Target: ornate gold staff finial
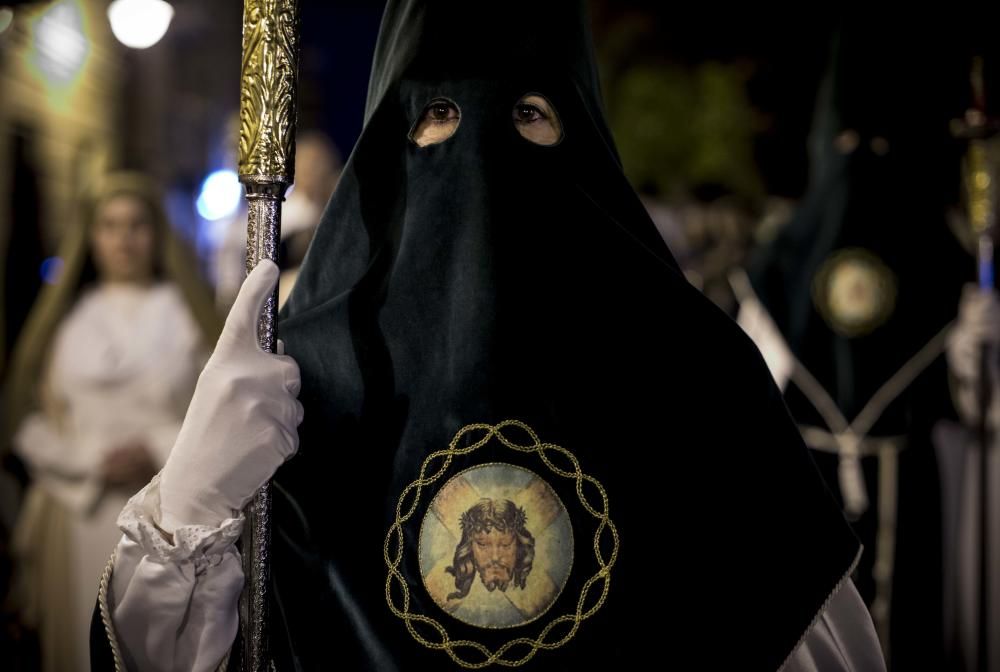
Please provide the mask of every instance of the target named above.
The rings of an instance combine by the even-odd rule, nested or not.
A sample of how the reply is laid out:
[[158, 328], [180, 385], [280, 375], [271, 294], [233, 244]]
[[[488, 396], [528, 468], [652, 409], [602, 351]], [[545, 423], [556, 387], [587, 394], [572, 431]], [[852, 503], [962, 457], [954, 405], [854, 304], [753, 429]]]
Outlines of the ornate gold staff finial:
[[[246, 190], [248, 209], [246, 269], [248, 274], [262, 258], [277, 261], [280, 232], [281, 201], [294, 176], [296, 101], [299, 40], [298, 0], [244, 0], [240, 112], [239, 173]], [[272, 669], [267, 648], [270, 526], [270, 485], [264, 485], [247, 508], [247, 525], [242, 542], [245, 585], [240, 604], [242, 647], [242, 669], [251, 672], [263, 672]], [[274, 353], [276, 342], [277, 288], [266, 303], [258, 324], [258, 340], [263, 349]]]

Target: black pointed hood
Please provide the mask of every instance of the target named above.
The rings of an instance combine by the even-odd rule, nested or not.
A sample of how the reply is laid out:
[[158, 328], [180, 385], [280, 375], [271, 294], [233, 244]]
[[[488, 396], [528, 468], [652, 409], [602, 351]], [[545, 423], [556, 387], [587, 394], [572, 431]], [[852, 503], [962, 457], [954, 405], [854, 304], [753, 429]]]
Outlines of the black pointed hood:
[[[304, 415], [300, 453], [275, 476], [273, 649], [280, 669], [444, 669], [497, 657], [536, 670], [592, 669], [709, 656], [719, 668], [777, 670], [852, 565], [858, 546], [822, 484], [758, 352], [733, 323], [686, 283], [622, 172], [602, 111], [587, 17], [579, 2], [539, 2], [523, 17], [509, 7], [479, 3], [390, 1], [376, 51], [365, 128], [328, 206], [279, 325], [279, 333], [302, 369]], [[519, 564], [529, 555], [521, 545], [534, 538], [528, 581], [482, 594], [510, 601], [513, 609], [496, 627], [478, 627], [457, 616], [459, 589], [440, 607], [428, 582], [457, 581], [464, 540], [428, 579], [427, 526], [459, 526], [429, 503], [460, 477], [475, 491], [473, 472], [485, 465], [500, 465], [512, 479], [502, 488], [532, 535], [519, 534]], [[506, 489], [528, 471], [563, 503], [573, 543], [568, 576], [556, 570], [557, 543], [539, 527], [548, 515]], [[511, 110], [528, 92], [545, 96], [560, 119], [564, 137], [552, 146], [534, 145], [514, 130]], [[452, 137], [421, 148], [408, 138], [429, 102], [451, 100], [462, 116]], [[545, 610], [524, 605], [542, 581], [565, 582]], [[518, 422], [480, 446], [490, 427], [509, 419]], [[471, 515], [461, 517], [463, 531], [476, 529]]]
[[[793, 352], [826, 389], [848, 419], [853, 420], [877, 390], [954, 317], [961, 283], [969, 277], [973, 264], [948, 226], [946, 212], [958, 189], [957, 145], [949, 135], [951, 89], [963, 80], [962, 71], [938, 48], [924, 45], [918, 34], [888, 36], [885, 23], [854, 22], [841, 30], [833, 44], [829, 69], [820, 89], [811, 141], [811, 184], [794, 218], [772, 241], [753, 255], [749, 272], [754, 289], [775, 320]], [[908, 420], [892, 408], [876, 434], [898, 434]]]

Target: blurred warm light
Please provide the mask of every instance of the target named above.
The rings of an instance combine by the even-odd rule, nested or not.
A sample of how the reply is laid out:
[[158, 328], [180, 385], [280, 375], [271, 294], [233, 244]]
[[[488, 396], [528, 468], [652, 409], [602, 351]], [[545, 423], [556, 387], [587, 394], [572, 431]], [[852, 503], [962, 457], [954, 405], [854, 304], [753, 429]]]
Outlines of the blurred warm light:
[[163, 0], [113, 0], [108, 9], [108, 16], [113, 34], [123, 44], [134, 49], [145, 49], [157, 43], [167, 31], [174, 13], [173, 7]]
[[40, 275], [42, 280], [48, 284], [56, 284], [62, 273], [64, 265], [62, 258], [56, 256], [47, 258], [40, 264]]
[[6, 7], [0, 7], [0, 33], [2, 33], [11, 25], [13, 18], [13, 9]]
[[34, 60], [39, 70], [50, 84], [65, 84], [72, 80], [80, 71], [86, 59], [90, 47], [84, 33], [83, 16], [77, 1], [71, 0], [63, 0], [54, 4], [39, 17], [34, 29]]
[[239, 208], [242, 192], [237, 173], [232, 170], [225, 169], [215, 171], [208, 175], [202, 183], [201, 192], [197, 199], [196, 205], [198, 212], [204, 219], [213, 221], [232, 216]]

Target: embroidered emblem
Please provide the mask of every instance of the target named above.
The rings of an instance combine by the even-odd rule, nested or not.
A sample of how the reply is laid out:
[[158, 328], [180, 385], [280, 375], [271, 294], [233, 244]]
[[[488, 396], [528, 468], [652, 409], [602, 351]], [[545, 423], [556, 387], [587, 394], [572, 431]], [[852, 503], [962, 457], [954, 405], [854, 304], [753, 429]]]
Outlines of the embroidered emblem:
[[455, 476], [437, 493], [423, 519], [420, 536], [419, 563], [424, 584], [436, 604], [460, 621], [483, 628], [512, 627], [530, 622], [545, 613], [561, 592], [570, 573], [573, 557], [573, 539], [570, 518], [564, 506], [547, 482], [529, 470], [507, 464], [488, 464], [474, 467]]
[[824, 319], [833, 331], [848, 338], [862, 336], [872, 332], [887, 321], [895, 308], [897, 285], [895, 276], [883, 262], [869, 251], [859, 248], [848, 248], [836, 252], [822, 265], [814, 280], [813, 287], [814, 302]]
[[[403, 620], [411, 636], [425, 647], [444, 651], [457, 665], [474, 670], [495, 664], [510, 667], [522, 666], [542, 650], [560, 648], [576, 635], [582, 624], [604, 605], [619, 547], [618, 531], [608, 515], [608, 497], [600, 482], [585, 472], [572, 452], [561, 446], [541, 442], [533, 430], [521, 421], [509, 420], [496, 425], [478, 424], [463, 427], [446, 448], [426, 456], [417, 478], [403, 490], [397, 502], [395, 520], [387, 533], [383, 550], [387, 571], [385, 594], [391, 612]], [[593, 560], [587, 564], [579, 595], [566, 602], [566, 607], [547, 614], [564, 587], [573, 566], [573, 537], [569, 511], [544, 477], [526, 468], [498, 462], [481, 464], [451, 476], [431, 500], [419, 530], [418, 564], [424, 585], [434, 602], [456, 619], [478, 627], [493, 629], [522, 627], [538, 619], [537, 632], [517, 631], [517, 637], [493, 649], [470, 639], [452, 640], [446, 627], [431, 614], [412, 611], [411, 588], [400, 570], [405, 555], [415, 549], [404, 544], [404, 527], [416, 514], [427, 491], [446, 477], [454, 457], [472, 454], [490, 443], [497, 443], [513, 452], [536, 457], [548, 476], [569, 480], [579, 499], [570, 506], [581, 515], [576, 528], [584, 529], [588, 518], [593, 525]]]

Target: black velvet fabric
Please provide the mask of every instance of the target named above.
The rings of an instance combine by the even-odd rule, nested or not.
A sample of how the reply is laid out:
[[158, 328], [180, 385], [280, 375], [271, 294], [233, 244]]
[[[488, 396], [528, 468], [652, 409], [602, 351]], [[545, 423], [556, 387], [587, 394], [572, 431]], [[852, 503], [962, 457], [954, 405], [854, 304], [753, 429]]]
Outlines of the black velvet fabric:
[[[586, 17], [579, 2], [537, 2], [526, 15], [510, 6], [403, 0], [387, 6], [370, 86], [366, 125], [322, 220], [279, 325], [279, 335], [301, 366], [304, 412], [299, 453], [274, 478], [271, 644], [277, 670], [396, 670], [459, 669], [448, 654], [419, 644], [387, 604], [384, 546], [402, 489], [418, 478], [422, 462], [468, 424], [522, 420], [544, 441], [564, 446], [603, 487], [621, 544], [605, 601], [563, 647], [538, 651], [521, 670], [643, 669], [691, 662], [714, 669], [775, 670], [795, 646], [857, 555], [859, 545], [823, 483], [757, 350], [733, 322], [686, 282], [625, 178], [603, 115]], [[409, 586], [410, 611], [440, 620], [452, 640], [472, 639], [494, 650], [515, 637], [537, 638], [551, 616], [574, 612], [584, 581], [599, 570], [592, 546], [595, 526], [569, 481], [549, 475], [548, 481], [571, 513], [576, 552], [568, 583], [546, 617], [519, 627], [494, 631], [463, 624], [438, 608], [421, 584], [416, 537], [432, 491], [404, 527], [403, 573]], [[545, 95], [560, 116], [565, 136], [555, 147], [536, 146], [521, 137], [510, 123], [514, 104], [529, 91]], [[407, 136], [427, 103], [443, 95], [462, 110], [456, 134], [441, 144], [419, 148]], [[539, 458], [491, 445], [452, 462], [449, 472], [500, 460], [546, 474]], [[599, 493], [588, 483], [584, 494], [596, 504]], [[525, 655], [523, 644], [505, 658]]]
[[[300, 452], [275, 478], [273, 649], [279, 669], [439, 669], [457, 667], [445, 653], [421, 646], [387, 606], [383, 547], [400, 493], [416, 477], [427, 454], [444, 447], [464, 425], [516, 419], [529, 424], [542, 439], [568, 448], [605, 489], [621, 543], [606, 602], [563, 648], [538, 652], [524, 668], [558, 670], [705, 659], [718, 668], [777, 670], [853, 560], [859, 546], [824, 487], [755, 348], [731, 321], [686, 283], [624, 177], [603, 115], [586, 18], [577, 2], [539, 3], [528, 17], [503, 6], [488, 8], [468, 3], [391, 2], [386, 10], [371, 83], [367, 124], [322, 221], [280, 325], [280, 335], [302, 368], [305, 414]], [[409, 582], [411, 610], [440, 620], [452, 639], [473, 639], [493, 649], [514, 637], [537, 637], [546, 619], [510, 630], [490, 631], [462, 624], [438, 608], [422, 587], [415, 546], [427, 496], [405, 531], [403, 571]], [[518, 135], [511, 122], [512, 106], [529, 91], [548, 97], [563, 122], [564, 138], [556, 147], [535, 146]], [[570, 580], [551, 613], [572, 613], [583, 582], [598, 569], [590, 547], [594, 522], [579, 506], [568, 503], [578, 550]], [[455, 102], [462, 114], [456, 134], [441, 144], [420, 148], [406, 138], [427, 103], [441, 95]], [[537, 458], [490, 447], [453, 463], [454, 472], [478, 463], [502, 460], [544, 473]], [[550, 480], [565, 503], [578, 499], [565, 482]]]

